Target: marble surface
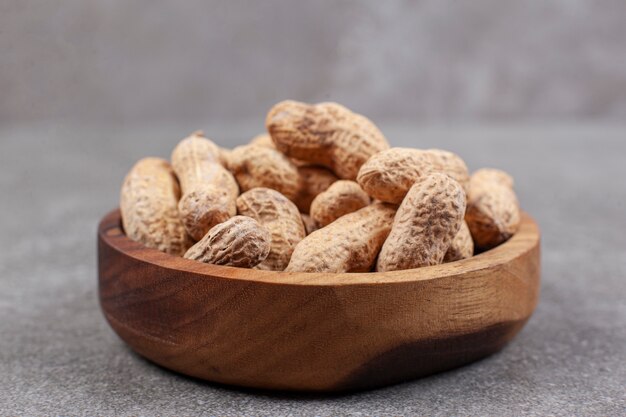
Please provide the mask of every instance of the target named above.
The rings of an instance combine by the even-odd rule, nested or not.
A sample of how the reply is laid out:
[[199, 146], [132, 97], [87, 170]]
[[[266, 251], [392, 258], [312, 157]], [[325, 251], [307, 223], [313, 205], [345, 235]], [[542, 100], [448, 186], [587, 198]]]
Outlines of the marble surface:
[[[147, 155], [167, 156], [177, 139], [197, 127], [104, 128], [54, 125], [0, 128], [0, 332], [0, 415], [97, 415], [101, 416], [162, 415], [278, 416], [521, 415], [593, 416], [626, 414], [626, 207], [626, 126], [478, 127], [430, 128], [382, 124], [383, 130], [395, 146], [438, 147], [454, 150], [465, 158], [471, 168], [495, 165], [514, 174], [522, 206], [538, 220], [543, 233], [542, 294], [536, 313], [518, 336], [505, 350], [485, 360], [453, 371], [373, 391], [337, 396], [273, 393], [237, 389], [193, 380], [162, 369], [133, 354], [114, 334], [101, 315], [97, 301], [95, 232], [99, 218], [117, 204], [119, 184], [134, 160]], [[204, 130], [224, 146], [242, 143], [257, 132], [255, 126], [209, 126]]]

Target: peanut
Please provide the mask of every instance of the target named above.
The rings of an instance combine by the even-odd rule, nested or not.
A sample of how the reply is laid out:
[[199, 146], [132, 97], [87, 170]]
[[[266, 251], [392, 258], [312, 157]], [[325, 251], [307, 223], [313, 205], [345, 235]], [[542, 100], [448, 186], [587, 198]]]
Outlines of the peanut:
[[266, 133], [262, 133], [254, 137], [249, 143], [251, 145], [255, 145], [262, 146], [274, 149], [276, 149], [276, 147], [270, 135]]
[[446, 263], [468, 258], [473, 256], [474, 248], [474, 244], [467, 223], [463, 221], [459, 230], [449, 247], [444, 257], [443, 262]]
[[377, 271], [388, 271], [417, 268], [424, 266], [440, 264], [454, 238], [461, 226], [466, 207], [465, 194], [460, 184], [445, 174], [439, 173], [431, 173], [418, 180], [410, 189], [399, 208], [395, 217], [391, 231], [380, 252], [377, 264]]
[[[277, 149], [270, 135], [266, 133], [260, 134], [256, 136], [251, 140], [249, 144], [263, 146], [274, 149]], [[311, 166], [311, 164], [305, 161], [300, 160], [295, 158], [289, 158], [296, 167]]]
[[234, 175], [243, 191], [247, 191], [251, 189], [259, 187], [270, 188], [278, 191], [294, 202], [300, 192], [301, 184], [297, 168], [287, 157], [278, 151], [268, 147], [257, 145], [244, 145], [236, 148], [232, 151], [229, 162], [229, 169]]
[[467, 167], [460, 157], [450, 152], [435, 149], [427, 150], [404, 148], [391, 148], [372, 156], [361, 168], [358, 174], [357, 180], [360, 185], [372, 198], [391, 203], [399, 204], [412, 186], [418, 179], [432, 172], [443, 172], [458, 181], [462, 186], [466, 186], [468, 179]]
[[284, 270], [288, 264], [292, 253], [295, 247], [306, 235], [305, 229], [299, 212], [296, 206], [278, 191], [266, 188], [254, 188], [240, 195], [237, 200], [237, 209], [239, 214], [253, 218], [269, 231], [271, 235], [271, 245], [269, 254], [263, 262], [256, 266], [257, 269], [280, 271]]
[[180, 191], [179, 186], [172, 169], [168, 162], [159, 158], [144, 158], [137, 162], [126, 176], [120, 193], [120, 207], [123, 225], [126, 235], [131, 239], [142, 243], [146, 246], [174, 255], [183, 255], [191, 243], [180, 219], [177, 207]]
[[218, 146], [218, 159], [220, 163], [223, 167], [228, 167], [229, 162], [231, 153], [232, 151], [229, 149], [221, 147]]
[[296, 246], [286, 271], [315, 272], [363, 272], [370, 271], [375, 262], [377, 255], [391, 228], [396, 207], [385, 203], [375, 203], [356, 211], [343, 216], [327, 226], [312, 233], [306, 237]]
[[466, 193], [469, 191], [469, 174], [467, 166], [461, 157], [455, 154], [446, 150], [434, 149], [429, 149], [425, 151], [433, 166], [435, 172], [441, 172], [447, 174], [461, 185]]
[[361, 165], [373, 155], [389, 147], [386, 139], [377, 127], [368, 119], [336, 103], [321, 103], [314, 105], [288, 100], [276, 104], [269, 112], [266, 119], [266, 126], [278, 150], [290, 157], [329, 167], [340, 178], [354, 180]]
[[319, 225], [312, 219], [310, 215], [303, 213], [301, 213], [301, 217], [306, 231], [307, 236], [308, 235], [315, 231], [319, 229]]
[[195, 132], [190, 136], [184, 139], [177, 145], [172, 153], [172, 165], [179, 179], [183, 195], [179, 203], [179, 209], [183, 223], [190, 236], [196, 241], [201, 239], [211, 228], [236, 214], [236, 208], [235, 201], [239, 193], [238, 185], [232, 175], [219, 162], [219, 149], [213, 142], [202, 136], [202, 132]]
[[312, 202], [316, 196], [325, 191], [338, 179], [331, 171], [321, 166], [306, 165], [298, 167], [298, 172], [300, 179], [300, 189], [298, 194], [295, 198], [294, 202], [302, 213], [309, 213]]
[[356, 182], [347, 180], [339, 180], [331, 185], [328, 189], [316, 196], [311, 205], [310, 215], [314, 221], [322, 227], [326, 226], [342, 216], [360, 209], [366, 206], [370, 203], [369, 197]]
[[245, 216], [234, 216], [228, 220], [215, 226], [198, 242], [185, 253], [184, 258], [200, 261], [205, 263], [246, 268], [251, 268], [262, 262], [269, 255], [271, 238], [270, 233], [255, 220]]
[[476, 246], [483, 250], [490, 249], [507, 240], [517, 231], [520, 221], [520, 211], [518, 201], [513, 188], [513, 180], [509, 175], [502, 171], [494, 169], [482, 169], [475, 172], [470, 179], [467, 212], [465, 218]]

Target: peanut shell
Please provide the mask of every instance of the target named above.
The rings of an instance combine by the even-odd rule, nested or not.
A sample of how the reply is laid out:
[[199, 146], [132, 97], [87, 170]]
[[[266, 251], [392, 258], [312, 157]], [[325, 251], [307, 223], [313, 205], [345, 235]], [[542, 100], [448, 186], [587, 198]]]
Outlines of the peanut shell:
[[296, 167], [287, 157], [277, 150], [263, 146], [257, 145], [244, 145], [236, 148], [231, 152], [229, 163], [229, 168], [237, 180], [243, 192], [254, 188], [261, 187], [274, 189], [284, 195], [292, 201], [296, 199], [300, 191], [301, 186], [299, 173]]
[[440, 264], [454, 238], [462, 225], [466, 204], [465, 194], [460, 184], [445, 174], [439, 173], [431, 173], [418, 180], [411, 188], [402, 202], [394, 219], [392, 229], [380, 252], [377, 264], [377, 271], [381, 272], [417, 268], [424, 266]]
[[361, 188], [356, 182], [348, 180], [339, 180], [331, 185], [327, 190], [319, 194], [313, 201], [311, 205], [310, 215], [314, 221], [322, 227], [326, 226], [342, 216], [360, 209], [370, 204], [370, 198]]
[[269, 254], [263, 262], [256, 266], [257, 269], [280, 271], [284, 270], [288, 264], [292, 253], [295, 247], [306, 235], [305, 229], [299, 212], [295, 204], [277, 191], [267, 188], [255, 188], [241, 194], [237, 200], [237, 209], [239, 214], [253, 218], [269, 231], [271, 235], [271, 245]]
[[383, 203], [375, 203], [357, 211], [347, 214], [327, 226], [312, 233], [306, 237], [296, 246], [286, 271], [299, 272], [332, 272], [336, 273], [349, 272], [365, 272], [370, 271], [375, 262], [377, 254], [390, 231], [396, 209], [396, 206]]
[[177, 206], [180, 195], [179, 185], [172, 169], [168, 162], [159, 158], [144, 158], [137, 162], [124, 179], [120, 195], [120, 207], [124, 231], [129, 238], [142, 243], [147, 247], [154, 248], [167, 253], [180, 256], [185, 253], [191, 242], [180, 219]]
[[452, 241], [444, 257], [443, 261], [444, 263], [451, 262], [472, 257], [474, 250], [474, 244], [467, 223], [463, 221], [459, 230]]
[[253, 268], [264, 260], [268, 255], [270, 251], [271, 238], [270, 233], [255, 220], [246, 216], [234, 216], [228, 220], [215, 226], [198, 242], [185, 253], [185, 258], [211, 264], [247, 268]]
[[520, 221], [520, 210], [518, 200], [513, 188], [513, 180], [509, 175], [502, 171], [494, 169], [480, 169], [473, 174], [470, 180], [467, 211], [465, 218], [476, 246], [482, 250], [493, 248], [507, 240], [518, 230]]
[[406, 148], [392, 148], [374, 155], [362, 166], [357, 177], [357, 181], [366, 192], [373, 198], [378, 200], [397, 204], [401, 203], [404, 197], [415, 182], [422, 177], [433, 172], [441, 172], [450, 176], [459, 182], [465, 188], [468, 182], [467, 167], [460, 157], [450, 152], [436, 149], [425, 150]]
[[373, 155], [389, 147], [386, 139], [377, 127], [368, 119], [336, 103], [321, 103], [314, 105], [288, 100], [276, 104], [269, 112], [266, 119], [266, 127], [278, 150], [290, 157], [328, 167], [340, 178], [354, 180], [361, 165]]

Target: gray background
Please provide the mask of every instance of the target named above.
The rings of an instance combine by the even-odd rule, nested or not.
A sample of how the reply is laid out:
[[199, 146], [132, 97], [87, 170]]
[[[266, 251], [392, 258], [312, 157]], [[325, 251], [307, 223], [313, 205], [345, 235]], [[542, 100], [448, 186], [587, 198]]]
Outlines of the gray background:
[[[626, 415], [626, 185], [626, 40], [626, 3], [622, 1], [537, 1], [307, 2], [269, 1], [233, 2], [63, 1], [5, 0], [0, 3], [0, 337], [0, 415], [34, 415], [225, 415], [388, 416], [408, 415], [548, 415], [569, 416]], [[243, 143], [261, 130], [265, 112], [276, 100], [337, 100], [373, 118], [394, 146], [437, 147], [457, 151], [472, 169], [494, 165], [513, 174], [522, 207], [537, 219], [542, 230], [542, 294], [536, 313], [516, 339], [499, 354], [458, 370], [382, 389], [336, 397], [297, 395], [240, 390], [189, 379], [156, 367], [131, 353], [105, 323], [97, 304], [95, 233], [98, 220], [117, 204], [120, 183], [127, 170], [141, 156], [168, 156], [177, 140], [199, 127], [225, 147]]]
[[581, 120], [621, 121], [626, 115], [626, 2], [619, 0], [571, 0], [549, 1], [476, 0], [465, 2], [446, 0], [410, 1], [215, 1], [195, 0], [161, 2], [117, 0], [67, 1], [3, 0], [0, 5], [0, 123], [40, 120], [81, 123], [132, 124], [186, 121], [190, 123], [260, 121], [272, 103], [290, 97], [306, 101], [336, 100], [377, 119], [435, 123], [519, 120], [537, 122]]

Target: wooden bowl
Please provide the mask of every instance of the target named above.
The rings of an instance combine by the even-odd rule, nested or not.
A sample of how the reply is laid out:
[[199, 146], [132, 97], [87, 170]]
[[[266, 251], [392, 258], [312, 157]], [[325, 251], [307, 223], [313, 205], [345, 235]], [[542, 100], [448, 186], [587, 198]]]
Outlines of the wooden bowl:
[[211, 265], [172, 256], [144, 246], [127, 238], [122, 231], [120, 212], [116, 210], [103, 217], [98, 231], [99, 273], [99, 296], [104, 315], [117, 334], [137, 353], [169, 369], [195, 377], [227, 384], [267, 389], [322, 391], [356, 390], [391, 384], [460, 366], [497, 352], [518, 333], [533, 312], [538, 298], [540, 270], [540, 237], [537, 225], [527, 214], [523, 215], [520, 230], [507, 242], [491, 250], [466, 260], [424, 268], [382, 273], [293, 273], [261, 271]]

